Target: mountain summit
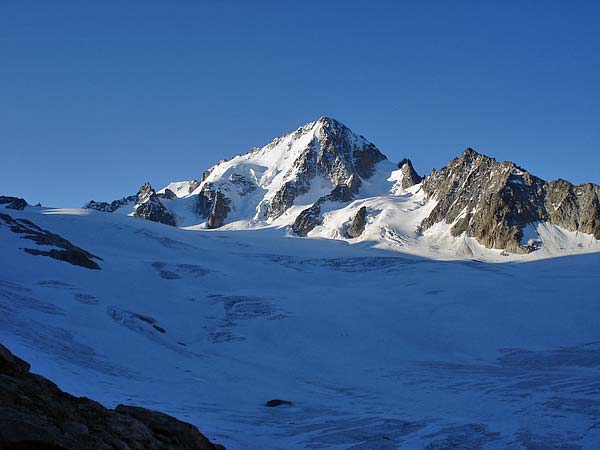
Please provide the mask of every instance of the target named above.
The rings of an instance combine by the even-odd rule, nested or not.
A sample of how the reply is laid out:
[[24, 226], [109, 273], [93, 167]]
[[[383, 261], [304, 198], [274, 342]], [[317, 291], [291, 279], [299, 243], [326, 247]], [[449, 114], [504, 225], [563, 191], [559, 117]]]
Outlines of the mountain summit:
[[322, 117], [274, 140], [265, 146], [217, 163], [203, 173], [200, 181], [175, 182], [157, 192], [148, 184], [142, 186], [139, 194], [109, 203], [89, 202], [84, 208], [123, 213], [170, 225], [233, 229], [283, 227], [298, 236], [320, 237], [358, 241], [371, 241], [378, 245], [419, 253], [428, 253], [433, 249], [452, 256], [470, 257], [486, 255], [485, 248], [516, 254], [529, 253], [543, 247], [553, 253], [566, 249], [595, 248], [600, 235], [600, 187], [590, 183], [575, 186], [564, 180], [546, 182], [511, 162], [500, 162], [469, 148], [442, 169], [421, 177], [407, 158], [395, 165], [372, 143], [333, 118]]

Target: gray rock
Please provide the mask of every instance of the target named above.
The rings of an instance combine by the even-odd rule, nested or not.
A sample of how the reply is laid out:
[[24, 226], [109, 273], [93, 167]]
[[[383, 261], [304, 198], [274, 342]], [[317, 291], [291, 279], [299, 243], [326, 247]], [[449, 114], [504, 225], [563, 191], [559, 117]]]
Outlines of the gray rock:
[[422, 178], [415, 170], [410, 159], [404, 159], [398, 163], [398, 168], [401, 169], [403, 176], [402, 180], [401, 185], [403, 189], [407, 189], [421, 182]]
[[268, 401], [265, 403], [265, 406], [270, 407], [286, 406], [292, 405], [292, 402], [287, 400], [277, 399], [273, 399]]
[[346, 231], [347, 236], [351, 238], [356, 238], [362, 234], [366, 226], [367, 208], [363, 205], [358, 211], [353, 220], [351, 224]]
[[207, 218], [207, 227], [211, 229], [218, 228], [224, 225], [225, 220], [230, 210], [230, 199], [224, 195], [221, 191], [215, 190], [213, 185], [210, 183], [206, 183], [198, 195], [197, 206], [197, 213], [201, 216]]
[[321, 220], [321, 199], [316, 202], [310, 207], [302, 211], [296, 218], [292, 226], [292, 231], [297, 235], [301, 237], [306, 237], [311, 230], [322, 223]]
[[167, 188], [164, 193], [156, 195], [160, 198], [163, 198], [169, 200], [176, 199], [177, 197], [177, 195], [171, 190]]
[[153, 187], [148, 182], [141, 186], [141, 187], [137, 197], [137, 203], [134, 208], [134, 216], [143, 219], [161, 223], [172, 226], [176, 226], [175, 218], [166, 208], [161, 202]]
[[0, 205], [2, 205], [8, 209], [19, 210], [23, 210], [29, 204], [22, 198], [7, 196], [0, 196]]
[[85, 204], [82, 208], [85, 209], [91, 209], [103, 212], [109, 212], [111, 213], [122, 207], [130, 205], [131, 206], [135, 205], [137, 201], [137, 195], [130, 196], [124, 197], [121, 199], [110, 202], [101, 202], [91, 201]]
[[[0, 213], [0, 221], [7, 225], [10, 231], [22, 235], [21, 237], [33, 242], [43, 248], [23, 248], [22, 250], [32, 255], [41, 256], [46, 256], [75, 265], [86, 268], [99, 270], [101, 268], [95, 260], [101, 260], [103, 259], [73, 244], [69, 241], [61, 236], [44, 229], [27, 219], [14, 219], [11, 215]], [[48, 246], [57, 248], [52, 248], [48, 249]]]
[[235, 185], [238, 195], [243, 196], [255, 191], [258, 187], [254, 182], [250, 180], [246, 177], [240, 174], [232, 174], [229, 176], [229, 180], [234, 187]]
[[498, 162], [494, 159], [480, 154], [469, 148], [440, 171], [434, 171], [424, 179], [422, 186], [428, 197], [439, 201], [429, 216], [423, 221], [422, 228], [426, 229], [439, 222], [453, 224], [451, 231], [454, 236], [459, 236], [464, 232], [488, 248], [504, 249], [516, 253], [525, 253], [534, 249], [521, 243], [524, 226], [539, 221], [547, 221], [573, 231], [582, 231], [600, 238], [600, 188], [593, 184], [573, 185], [563, 180], [548, 183], [510, 162]]
[[0, 449], [19, 449], [62, 450], [68, 449], [89, 450], [127, 449], [132, 450], [225, 450], [222, 446], [212, 443], [193, 426], [165, 414], [138, 407], [120, 405], [114, 410], [107, 409], [95, 401], [82, 397], [78, 398], [62, 391], [53, 383], [45, 378], [29, 372], [29, 364], [15, 356], [5, 347], [0, 344], [0, 422]]
[[322, 205], [327, 202], [335, 202], [346, 203], [352, 200], [353, 196], [357, 193], [361, 184], [360, 178], [355, 176], [351, 176], [347, 184], [341, 184], [336, 186], [328, 195], [321, 197], [310, 207], [302, 211], [297, 217], [292, 225], [292, 229], [295, 234], [302, 237], [307, 236], [310, 231], [322, 223], [321, 210]]
[[188, 193], [190, 194], [199, 187], [201, 183], [199, 181], [195, 180], [191, 180], [191, 181], [188, 188]]

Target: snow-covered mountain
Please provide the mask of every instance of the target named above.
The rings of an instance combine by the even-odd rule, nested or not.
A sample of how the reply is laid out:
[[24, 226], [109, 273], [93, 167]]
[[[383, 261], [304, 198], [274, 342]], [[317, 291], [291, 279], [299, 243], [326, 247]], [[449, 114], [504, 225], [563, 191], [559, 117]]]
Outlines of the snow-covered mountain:
[[[598, 185], [543, 181], [510, 162], [500, 162], [468, 149], [442, 169], [421, 178], [408, 159], [393, 164], [372, 144], [333, 119], [322, 118], [246, 154], [215, 164], [198, 180], [175, 182], [159, 190], [144, 182], [138, 193], [112, 202], [90, 202], [85, 209], [59, 209], [28, 205], [22, 198], [0, 196], [0, 343], [32, 363], [32, 371], [56, 381], [62, 390], [96, 399], [111, 408], [122, 402], [158, 410], [198, 426], [212, 440], [224, 443], [229, 450], [311, 448], [365, 450], [473, 448], [483, 449], [542, 448], [597, 449], [600, 441], [598, 378], [600, 367], [600, 305], [597, 284], [600, 262]], [[70, 425], [52, 423], [52, 434], [68, 442]], [[75, 425], [81, 436], [86, 428]]]
[[334, 119], [323, 117], [272, 141], [263, 147], [218, 163], [203, 173], [201, 180], [174, 182], [156, 192], [149, 183], [144, 184], [138, 194], [108, 203], [89, 202], [84, 208], [126, 214], [166, 224], [195, 229], [250, 229], [277, 228], [298, 236], [337, 239], [426, 256], [446, 258], [476, 258], [492, 260], [512, 260], [522, 253], [540, 257], [600, 250], [600, 187], [591, 183], [575, 186], [563, 180], [545, 182], [511, 162], [501, 162], [468, 149], [441, 170], [422, 177], [416, 173], [410, 160], [393, 163], [374, 145]]

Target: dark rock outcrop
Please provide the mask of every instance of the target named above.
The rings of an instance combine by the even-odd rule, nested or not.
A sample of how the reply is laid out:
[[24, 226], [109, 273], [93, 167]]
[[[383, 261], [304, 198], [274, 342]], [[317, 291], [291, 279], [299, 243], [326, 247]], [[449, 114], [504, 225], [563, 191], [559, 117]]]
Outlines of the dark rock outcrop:
[[304, 180], [300, 179], [298, 180], [285, 182], [283, 185], [275, 194], [271, 199], [268, 206], [266, 215], [271, 218], [275, 218], [279, 217], [292, 206], [293, 206], [295, 198], [308, 192], [310, 188], [310, 184]]
[[351, 176], [349, 180], [348, 184], [339, 184], [327, 195], [319, 198], [314, 204], [300, 213], [296, 218], [292, 225], [292, 229], [295, 234], [302, 237], [307, 236], [310, 231], [322, 223], [322, 219], [321, 215], [322, 205], [328, 202], [338, 202], [342, 203], [351, 201], [353, 197], [358, 191], [362, 182], [359, 177]]
[[122, 207], [129, 206], [133, 207], [137, 201], [137, 195], [130, 196], [124, 197], [118, 200], [115, 200], [109, 203], [107, 202], [101, 202], [91, 201], [85, 204], [82, 208], [85, 209], [91, 209], [103, 212], [109, 212], [111, 213]]
[[401, 185], [402, 189], [407, 189], [421, 182], [422, 179], [415, 170], [410, 159], [404, 159], [398, 163], [398, 167], [401, 171], [403, 175]]
[[141, 187], [137, 197], [137, 203], [134, 208], [133, 216], [140, 218], [173, 226], [177, 225], [176, 224], [174, 216], [165, 208], [156, 192], [148, 182], [141, 186]]
[[322, 223], [321, 218], [321, 199], [316, 202], [310, 207], [302, 211], [296, 218], [291, 228], [296, 235], [302, 237], [306, 237], [310, 231]]
[[207, 228], [211, 229], [218, 228], [224, 225], [225, 220], [230, 210], [230, 199], [223, 194], [220, 190], [215, 190], [213, 185], [210, 183], [206, 183], [198, 195], [197, 211], [200, 216], [207, 218]]
[[28, 205], [27, 201], [22, 198], [7, 196], [0, 196], [0, 206], [3, 206], [8, 209], [19, 210], [23, 210]]
[[270, 407], [286, 406], [292, 405], [292, 402], [287, 400], [277, 399], [273, 399], [268, 401], [265, 403], [265, 406]]
[[440, 171], [434, 171], [424, 179], [422, 186], [426, 194], [438, 202], [428, 218], [422, 222], [424, 230], [441, 221], [452, 225], [451, 232], [455, 237], [464, 233], [475, 238], [483, 245], [489, 248], [505, 249], [510, 252], [525, 253], [533, 249], [521, 242], [525, 225], [541, 221], [547, 221], [573, 231], [582, 231], [600, 238], [600, 187], [592, 184], [577, 186], [562, 180], [549, 183], [529, 173], [511, 162], [498, 162], [494, 159], [480, 154], [469, 148]]
[[224, 450], [222, 446], [212, 443], [193, 426], [165, 414], [138, 407], [120, 405], [114, 410], [107, 409], [95, 401], [82, 397], [78, 398], [62, 391], [53, 383], [44, 377], [30, 373], [30, 365], [12, 354], [7, 348], [0, 344], [0, 445], [0, 449], [107, 450]]
[[231, 174], [228, 179], [231, 184], [235, 187], [238, 195], [243, 196], [255, 191], [259, 187], [255, 183], [243, 175], [239, 174]]
[[600, 239], [600, 186], [590, 183], [586, 183], [576, 186], [564, 180], [557, 180], [546, 184], [545, 208], [548, 221], [571, 231], [578, 231], [593, 235], [596, 239]]
[[356, 238], [362, 234], [366, 226], [367, 208], [364, 206], [359, 209], [352, 222], [346, 231], [347, 236], [351, 238]]
[[191, 180], [188, 187], [188, 194], [190, 194], [199, 187], [201, 183], [199, 181], [195, 180]]
[[64, 238], [47, 230], [43, 229], [27, 219], [14, 219], [11, 215], [0, 213], [0, 219], [12, 232], [23, 235], [22, 238], [30, 240], [41, 246], [48, 246], [59, 247], [50, 249], [26, 248], [22, 250], [33, 255], [46, 256], [75, 265], [90, 269], [100, 269], [100, 265], [93, 259], [102, 260], [101, 258], [88, 252], [73, 244]]
[[156, 195], [160, 198], [164, 198], [169, 200], [176, 199], [177, 197], [177, 195], [171, 190], [167, 188], [164, 192]]

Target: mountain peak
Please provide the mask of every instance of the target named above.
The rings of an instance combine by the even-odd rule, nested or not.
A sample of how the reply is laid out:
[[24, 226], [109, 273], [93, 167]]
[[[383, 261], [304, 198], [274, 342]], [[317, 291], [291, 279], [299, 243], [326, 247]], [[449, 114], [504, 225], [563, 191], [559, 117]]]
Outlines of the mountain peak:
[[487, 156], [480, 153], [476, 151], [472, 148], [471, 147], [467, 147], [462, 153], [459, 159], [465, 160], [468, 159], [470, 160], [481, 156], [488, 158]]

